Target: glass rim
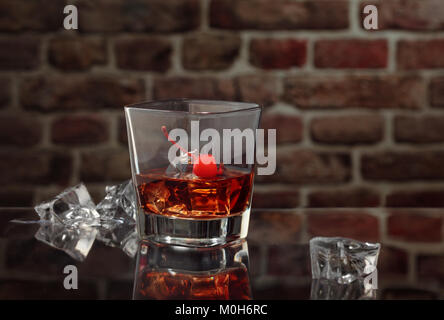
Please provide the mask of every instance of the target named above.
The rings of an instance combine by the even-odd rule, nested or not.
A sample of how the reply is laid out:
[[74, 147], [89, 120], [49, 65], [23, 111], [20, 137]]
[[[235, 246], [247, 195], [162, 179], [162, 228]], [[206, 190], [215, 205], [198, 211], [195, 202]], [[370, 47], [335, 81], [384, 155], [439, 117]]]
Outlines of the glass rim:
[[[195, 115], [212, 115], [242, 112], [257, 110], [262, 110], [262, 106], [256, 103], [235, 101], [219, 100], [196, 99], [180, 98], [176, 98], [172, 99], [149, 100], [126, 105], [124, 107], [125, 110], [149, 110], [150, 112], [171, 113], [177, 113]], [[179, 102], [200, 104], [215, 105], [220, 105], [235, 106], [239, 109], [220, 111], [197, 111], [192, 112], [184, 110], [169, 110], [160, 108], [159, 104], [171, 103], [172, 102]]]

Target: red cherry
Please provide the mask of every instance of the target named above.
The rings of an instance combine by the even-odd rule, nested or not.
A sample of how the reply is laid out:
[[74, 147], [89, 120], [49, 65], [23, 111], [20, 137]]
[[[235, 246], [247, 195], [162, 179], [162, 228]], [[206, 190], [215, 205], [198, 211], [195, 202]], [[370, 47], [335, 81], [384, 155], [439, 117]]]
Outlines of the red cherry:
[[197, 176], [205, 178], [210, 178], [216, 176], [218, 173], [218, 171], [216, 163], [214, 156], [213, 156], [209, 154], [200, 154], [198, 160], [193, 166], [193, 173]]
[[165, 126], [162, 126], [161, 128], [166, 138], [184, 152], [186, 152], [189, 156], [193, 158], [194, 162], [193, 167], [193, 172], [196, 176], [204, 178], [211, 178], [223, 173], [223, 165], [221, 164], [218, 170], [216, 161], [213, 155], [209, 154], [200, 154], [198, 157], [192, 154], [185, 150], [174, 141], [170, 139], [167, 131]]

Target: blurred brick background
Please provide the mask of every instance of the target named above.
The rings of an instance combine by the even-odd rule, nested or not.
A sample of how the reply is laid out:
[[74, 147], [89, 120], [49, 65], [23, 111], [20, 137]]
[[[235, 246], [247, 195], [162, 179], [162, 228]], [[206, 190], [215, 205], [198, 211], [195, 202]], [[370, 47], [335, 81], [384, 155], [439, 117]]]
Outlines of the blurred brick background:
[[[349, 0], [36, 0], [0, 0], [0, 206], [27, 206], [47, 198], [66, 187], [83, 180], [98, 201], [107, 183], [119, 182], [130, 177], [123, 109], [123, 105], [139, 101], [180, 97], [251, 101], [264, 105], [263, 127], [278, 129], [278, 167], [275, 176], [258, 177], [254, 207], [419, 207], [444, 206], [444, 2], [440, 0], [385, 0], [378, 2], [380, 31], [367, 31], [362, 28], [362, 7], [370, 1]], [[79, 31], [63, 30], [63, 9], [65, 4], [76, 4], [79, 10]]]

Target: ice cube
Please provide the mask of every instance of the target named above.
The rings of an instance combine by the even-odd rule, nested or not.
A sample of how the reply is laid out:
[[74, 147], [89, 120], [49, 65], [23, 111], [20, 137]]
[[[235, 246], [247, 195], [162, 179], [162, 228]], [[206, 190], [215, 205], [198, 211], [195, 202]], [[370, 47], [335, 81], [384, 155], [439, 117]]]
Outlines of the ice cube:
[[173, 159], [168, 167], [165, 172], [166, 175], [170, 177], [179, 178], [184, 174], [192, 172], [193, 165], [191, 163], [191, 155], [197, 154], [197, 153], [196, 149], [188, 154], [181, 151], [181, 152], [180, 156]]
[[161, 214], [166, 207], [168, 198], [170, 197], [170, 192], [167, 187], [164, 180], [157, 181], [151, 182], [142, 187], [144, 188], [141, 192], [141, 197], [144, 197], [141, 200], [145, 205], [149, 211], [159, 214]]
[[35, 210], [43, 221], [47, 221], [50, 223], [60, 223], [67, 226], [76, 227], [82, 227], [99, 226], [99, 215], [95, 209], [95, 205], [90, 196], [84, 184], [81, 184], [65, 190], [54, 198], [53, 200], [47, 201], [35, 206]]
[[137, 253], [139, 241], [140, 240], [137, 231], [134, 231], [126, 237], [122, 242], [121, 247], [124, 252], [129, 256], [131, 257], [135, 257]]
[[97, 239], [110, 246], [122, 248], [125, 252], [131, 256], [135, 256], [134, 245], [137, 245], [136, 220], [136, 213], [137, 209], [136, 202], [136, 195], [134, 186], [131, 179], [121, 184], [106, 187], [106, 197], [97, 205], [96, 209], [100, 216], [100, 223], [99, 232]]
[[82, 183], [77, 186], [67, 189], [53, 199], [36, 206], [35, 210], [40, 217], [40, 227], [35, 236], [36, 239], [45, 243], [53, 247], [64, 251], [75, 259], [81, 261], [85, 259], [94, 242], [97, 232], [96, 228], [100, 222], [98, 213], [95, 209], [95, 206], [86, 188]]
[[37, 221], [22, 221], [16, 220], [12, 222], [23, 223], [38, 223], [40, 227], [34, 238], [53, 247], [64, 251], [75, 259], [82, 261], [86, 258], [96, 238], [110, 246], [119, 247], [130, 256], [134, 257], [137, 251], [138, 237], [136, 230], [136, 195], [134, 187], [131, 181], [127, 181], [121, 184], [106, 187], [107, 195], [96, 208], [86, 188], [83, 184], [67, 189], [53, 199], [37, 205], [35, 209], [41, 219]]
[[376, 271], [376, 267], [381, 244], [375, 243], [361, 242], [351, 239], [336, 237], [316, 237], [310, 240], [310, 249], [312, 276], [313, 279], [323, 279], [334, 280], [341, 284], [348, 284], [358, 279], [362, 279]]
[[52, 224], [47, 224], [41, 225], [35, 236], [36, 239], [45, 243], [57, 249], [64, 251], [69, 255], [78, 261], [82, 261], [86, 258], [95, 240], [98, 231], [93, 227], [71, 228], [58, 223], [54, 223]]

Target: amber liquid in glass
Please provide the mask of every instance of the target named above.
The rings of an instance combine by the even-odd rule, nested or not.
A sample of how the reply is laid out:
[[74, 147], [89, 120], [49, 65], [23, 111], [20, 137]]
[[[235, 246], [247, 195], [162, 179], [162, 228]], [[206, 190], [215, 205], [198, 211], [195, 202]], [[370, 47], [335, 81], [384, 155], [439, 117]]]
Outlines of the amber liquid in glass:
[[152, 213], [161, 215], [185, 218], [193, 218], [204, 219], [225, 217], [243, 213], [248, 207], [250, 202], [253, 179], [253, 173], [247, 173], [237, 169], [225, 167], [223, 173], [213, 178], [201, 178], [197, 177], [191, 173], [182, 174], [178, 177], [173, 177], [166, 175], [166, 169], [155, 169], [148, 173], [143, 174], [136, 176], [138, 194], [141, 207], [147, 213]]
[[226, 300], [230, 299], [239, 300], [247, 300], [252, 299], [248, 275], [246, 268], [235, 268], [227, 269], [221, 272], [213, 274], [198, 274], [162, 271], [155, 271], [141, 272], [135, 291], [135, 299], [154, 299], [161, 300], [165, 299], [194, 300]]

